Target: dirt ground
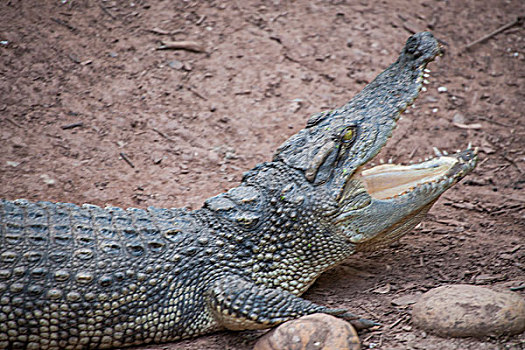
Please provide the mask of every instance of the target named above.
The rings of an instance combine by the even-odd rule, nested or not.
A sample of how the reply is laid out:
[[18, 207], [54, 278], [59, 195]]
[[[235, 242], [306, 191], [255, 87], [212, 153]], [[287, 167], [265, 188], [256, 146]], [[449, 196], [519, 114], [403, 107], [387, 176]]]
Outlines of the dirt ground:
[[[516, 25], [467, 50], [464, 46], [525, 13], [524, 0], [315, 1], [250, 0], [224, 1], [69, 1], [11, 0], [0, 5], [0, 197], [137, 207], [200, 207], [205, 199], [238, 185], [243, 171], [271, 158], [272, 152], [288, 137], [302, 128], [310, 114], [344, 104], [395, 59], [411, 32], [430, 29], [443, 43], [447, 54], [429, 67], [432, 71], [427, 90], [403, 118], [381, 158], [404, 162], [433, 154], [432, 147], [453, 151], [470, 143], [480, 147], [480, 162], [473, 174], [442, 196], [420, 227], [388, 249], [373, 254], [353, 256], [348, 262], [324, 274], [304, 296], [323, 305], [342, 307], [383, 324], [381, 329], [360, 333], [364, 349], [525, 349], [525, 337], [446, 339], [429, 335], [411, 325], [409, 301], [419, 294], [437, 286], [464, 282], [515, 290], [525, 296], [525, 194], [525, 27]], [[152, 347], [159, 349], [251, 349], [260, 332], [224, 332], [192, 340]], [[164, 40], [189, 40], [199, 42], [204, 52], [157, 49]]]

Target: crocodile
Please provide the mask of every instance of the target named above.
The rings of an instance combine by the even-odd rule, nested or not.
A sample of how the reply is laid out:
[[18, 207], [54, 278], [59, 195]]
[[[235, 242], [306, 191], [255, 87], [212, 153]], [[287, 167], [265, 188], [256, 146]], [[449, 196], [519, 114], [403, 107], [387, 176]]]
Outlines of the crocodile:
[[325, 307], [300, 297], [323, 272], [342, 262], [355, 252], [367, 252], [386, 247], [416, 226], [443, 192], [455, 184], [476, 166], [477, 150], [470, 147], [449, 155], [440, 155], [416, 164], [386, 164], [371, 166], [372, 161], [390, 137], [403, 111], [412, 104], [422, 88], [427, 64], [440, 54], [440, 45], [430, 32], [421, 32], [410, 37], [397, 60], [379, 75], [349, 102], [340, 108], [312, 115], [304, 128], [284, 142], [277, 150], [272, 160], [258, 165], [245, 173], [239, 186], [209, 199], [197, 210], [154, 208], [140, 209], [17, 200], [0, 200], [0, 349], [97, 349], [175, 341], [221, 330], [265, 329], [302, 316], [319, 312], [339, 316], [362, 328], [376, 324], [342, 309]]

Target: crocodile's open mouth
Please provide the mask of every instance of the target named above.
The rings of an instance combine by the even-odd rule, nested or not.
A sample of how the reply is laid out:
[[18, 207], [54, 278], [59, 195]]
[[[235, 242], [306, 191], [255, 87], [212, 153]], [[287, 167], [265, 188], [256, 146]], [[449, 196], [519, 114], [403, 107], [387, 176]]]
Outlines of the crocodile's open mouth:
[[[435, 147], [436, 157], [416, 164], [405, 165], [397, 164], [383, 164], [369, 168], [364, 165], [357, 169], [350, 179], [360, 180], [369, 195], [373, 198], [379, 200], [385, 200], [424, 190], [430, 192], [434, 190], [448, 188], [467, 174], [475, 167], [477, 159], [477, 149], [471, 149], [470, 145], [466, 150], [449, 156], [445, 151], [445, 156]], [[406, 106], [410, 106], [419, 97], [420, 93], [427, 91], [423, 84], [428, 84], [430, 70], [426, 69], [427, 62], [424, 66], [420, 67], [420, 74], [417, 79], [419, 86], [417, 95]], [[404, 110], [399, 111], [399, 115], [403, 114]]]
[[361, 181], [370, 196], [375, 199], [382, 200], [398, 197], [420, 189], [430, 190], [445, 186], [449, 187], [456, 181], [463, 177], [474, 168], [476, 161], [477, 149], [470, 149], [448, 156], [441, 156], [416, 164], [407, 165], [391, 164], [384, 164], [366, 169], [359, 170], [351, 177]]
[[[423, 217], [440, 195], [474, 169], [477, 161], [477, 149], [468, 148], [451, 155], [441, 155], [426, 161], [411, 165], [385, 164], [369, 168], [362, 167], [355, 172], [345, 188], [343, 197], [346, 202], [339, 213], [336, 222], [346, 234], [350, 242], [356, 245], [356, 250], [361, 251], [373, 250], [387, 245], [399, 238], [415, 226]], [[363, 198], [357, 189], [367, 193], [368, 201]], [[350, 199], [347, 203], [346, 197]]]

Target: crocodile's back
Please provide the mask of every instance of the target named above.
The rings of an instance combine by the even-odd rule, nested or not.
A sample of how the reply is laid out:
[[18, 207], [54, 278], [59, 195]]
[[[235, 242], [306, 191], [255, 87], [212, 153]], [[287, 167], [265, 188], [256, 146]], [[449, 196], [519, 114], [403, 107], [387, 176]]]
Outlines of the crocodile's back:
[[181, 306], [186, 298], [196, 307], [201, 307], [203, 297], [195, 292], [199, 284], [198, 265], [189, 256], [198, 253], [196, 238], [196, 224], [189, 212], [178, 209], [138, 209], [102, 208], [90, 205], [78, 206], [72, 204], [43, 202], [33, 203], [24, 200], [10, 201], [1, 200], [0, 205], [0, 348], [76, 348], [109, 347], [175, 339], [185, 335], [185, 325], [191, 322], [206, 322], [195, 318], [198, 313], [182, 312]]

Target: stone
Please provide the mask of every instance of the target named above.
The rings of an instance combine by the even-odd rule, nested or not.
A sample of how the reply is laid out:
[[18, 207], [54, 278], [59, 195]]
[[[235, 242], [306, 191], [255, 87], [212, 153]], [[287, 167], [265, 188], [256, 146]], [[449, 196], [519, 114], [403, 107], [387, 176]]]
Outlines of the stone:
[[282, 350], [286, 349], [303, 350], [356, 350], [360, 349], [360, 342], [355, 329], [348, 322], [330, 315], [320, 313], [302, 317], [298, 319], [287, 322], [283, 324], [261, 337], [254, 346], [254, 350]]
[[508, 335], [518, 334], [525, 331], [525, 299], [518, 294], [508, 291], [496, 291], [483, 287], [471, 285], [449, 285], [433, 289], [424, 294], [413, 307], [412, 320], [414, 325], [428, 332], [447, 337], [478, 337]]
[[410, 295], [405, 295], [398, 297], [395, 298], [391, 300], [391, 304], [395, 306], [405, 306], [415, 304], [420, 296], [421, 295], [416, 295], [408, 294]]
[[456, 112], [453, 117], [452, 119], [453, 123], [465, 124], [466, 120], [463, 114], [459, 112]]

